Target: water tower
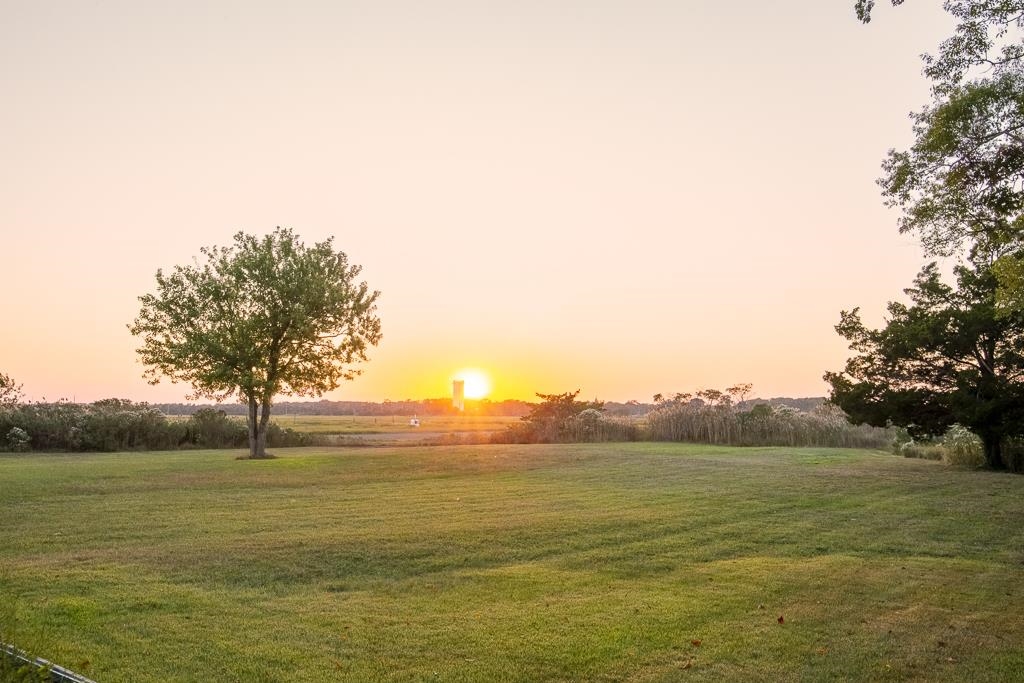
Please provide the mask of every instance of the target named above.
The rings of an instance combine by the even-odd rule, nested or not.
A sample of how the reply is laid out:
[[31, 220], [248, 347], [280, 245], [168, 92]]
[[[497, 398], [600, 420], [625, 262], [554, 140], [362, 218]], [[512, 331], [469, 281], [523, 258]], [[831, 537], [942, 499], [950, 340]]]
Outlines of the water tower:
[[460, 411], [464, 411], [465, 381], [463, 380], [453, 380], [452, 403], [453, 407]]

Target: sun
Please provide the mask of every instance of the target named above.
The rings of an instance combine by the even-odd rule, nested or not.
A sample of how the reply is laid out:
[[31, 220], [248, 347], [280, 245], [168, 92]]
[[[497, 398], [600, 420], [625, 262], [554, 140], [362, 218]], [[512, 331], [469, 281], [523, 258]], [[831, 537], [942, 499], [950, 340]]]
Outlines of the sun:
[[462, 380], [464, 383], [464, 396], [468, 399], [481, 399], [487, 396], [491, 390], [491, 384], [488, 375], [484, 372], [478, 369], [467, 368], [459, 371], [452, 378], [456, 380]]

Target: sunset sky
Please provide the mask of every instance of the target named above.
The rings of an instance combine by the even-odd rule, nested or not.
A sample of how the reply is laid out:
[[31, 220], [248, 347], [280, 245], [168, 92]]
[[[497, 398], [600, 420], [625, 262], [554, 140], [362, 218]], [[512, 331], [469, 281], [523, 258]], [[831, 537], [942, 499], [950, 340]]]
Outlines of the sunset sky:
[[870, 27], [855, 21], [851, 0], [711, 1], [510, 1], [74, 2], [0, 0], [0, 232], [2, 236], [0, 370], [22, 382], [29, 398], [182, 400], [188, 387], [145, 384], [128, 328], [158, 269], [189, 262], [202, 246], [227, 244], [237, 230], [261, 234], [288, 225], [310, 243], [332, 235], [380, 296], [384, 338], [359, 378], [326, 397], [343, 401], [446, 396], [459, 369], [476, 367], [489, 375], [494, 400], [581, 389], [586, 398], [647, 401], [655, 394], [751, 382], [757, 396], [824, 395], [823, 371], [840, 368], [848, 349], [833, 329], [841, 309], [861, 305], [868, 322], [879, 323], [885, 302], [900, 295], [924, 260], [914, 239], [896, 234], [896, 213], [883, 207], [875, 182], [884, 153], [911, 140], [907, 114], [929, 98], [919, 58], [951, 30], [937, 2], [880, 7]]

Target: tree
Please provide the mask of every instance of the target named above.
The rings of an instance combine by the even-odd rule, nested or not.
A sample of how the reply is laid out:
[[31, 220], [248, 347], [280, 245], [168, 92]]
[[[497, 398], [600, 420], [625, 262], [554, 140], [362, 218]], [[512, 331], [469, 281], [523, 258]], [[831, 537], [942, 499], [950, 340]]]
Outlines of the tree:
[[162, 377], [191, 384], [194, 393], [189, 398], [212, 398], [219, 401], [235, 395], [246, 404], [250, 458], [266, 457], [266, 438], [273, 397], [280, 394], [318, 396], [360, 373], [351, 364], [367, 360], [367, 348], [380, 342], [381, 330], [375, 304], [379, 294], [356, 280], [362, 267], [349, 264], [346, 254], [334, 251], [331, 238], [307, 248], [291, 230], [279, 228], [262, 238], [237, 232], [232, 246], [203, 248], [194, 266], [176, 266], [169, 275], [158, 270], [156, 293], [140, 296], [141, 310], [129, 330], [143, 340], [138, 352], [150, 382], [156, 385]]
[[956, 289], [942, 282], [935, 262], [925, 267], [906, 292], [913, 304], [889, 303], [889, 320], [881, 330], [868, 329], [861, 321], [858, 309], [843, 312], [836, 330], [850, 342], [850, 349], [856, 352], [840, 373], [827, 372], [824, 379], [832, 385], [832, 401], [848, 414], [851, 421], [883, 426], [890, 423], [906, 427], [914, 438], [942, 435], [955, 422], [969, 428], [981, 438], [988, 468], [1005, 469], [1001, 448], [1007, 438], [1024, 435], [1024, 315], [997, 315], [995, 293], [998, 285], [989, 262], [976, 255], [972, 264], [956, 267]]
[[[933, 82], [933, 93], [940, 96], [950, 89], [963, 83], [973, 71], [984, 68], [994, 75], [1017, 66], [1024, 58], [1024, 46], [1015, 30], [1024, 26], [1024, 0], [944, 0], [943, 8], [956, 22], [953, 35], [943, 41], [935, 55], [922, 55], [925, 65], [924, 74]], [[871, 21], [876, 0], [855, 0], [855, 11], [859, 20], [866, 24]], [[893, 6], [903, 5], [904, 0], [890, 0]]]
[[[1024, 0], [945, 0], [943, 7], [957, 22], [952, 36], [940, 43], [937, 54], [924, 56], [925, 74], [932, 82], [933, 103], [912, 115], [915, 141], [907, 151], [890, 150], [879, 182], [888, 205], [902, 209], [900, 231], [918, 234], [929, 255], [947, 256], [967, 252], [1017, 251], [1024, 242], [1024, 44], [1020, 30], [1024, 25]], [[1012, 264], [995, 269], [1002, 279], [1001, 297], [1011, 304], [1022, 294], [1013, 290]], [[874, 0], [857, 0], [855, 7], [859, 19], [870, 22]], [[904, 0], [892, 0], [892, 5], [900, 5]]]
[[[890, 320], [882, 330], [869, 330], [861, 323], [857, 310], [843, 313], [837, 329], [860, 355], [849, 360], [843, 373], [825, 374], [832, 387], [832, 399], [854, 419], [880, 425], [890, 420], [919, 436], [940, 434], [956, 421], [980, 435], [989, 468], [1004, 468], [1001, 450], [1005, 439], [1024, 432], [1021, 349], [1024, 271], [1020, 254], [1024, 253], [1024, 45], [1020, 30], [1024, 24], [1024, 0], [944, 0], [943, 9], [956, 21], [952, 36], [941, 42], [935, 54], [924, 55], [924, 72], [932, 86], [932, 103], [912, 115], [914, 142], [906, 151], [889, 151], [879, 183], [888, 205], [901, 209], [900, 230], [918, 235], [927, 255], [960, 257], [955, 290], [941, 282], [935, 264], [926, 267], [907, 291], [914, 305], [889, 304]], [[875, 0], [855, 0], [858, 19], [870, 22]], [[890, 0], [895, 7], [905, 0]]]
[[3, 373], [0, 373], [0, 408], [16, 406], [22, 398], [21, 385], [16, 383], [11, 377]]
[[997, 315], [1003, 316], [1016, 314], [1024, 311], [1024, 259], [1010, 256], [1005, 256], [993, 264], [993, 271], [999, 284], [996, 294], [997, 310]]
[[750, 394], [753, 388], [752, 383], [742, 383], [729, 387], [725, 391], [732, 399], [732, 401], [737, 402], [741, 404], [745, 402], [746, 396]]
[[537, 393], [536, 396], [541, 399], [541, 402], [532, 407], [529, 413], [521, 418], [524, 421], [534, 423], [559, 423], [576, 416], [586, 410], [604, 411], [604, 401], [580, 401], [576, 400], [581, 390], [576, 391], [559, 394], [547, 394]]
[[1024, 232], [1024, 73], [1007, 71], [996, 77], [978, 80], [952, 89], [942, 101], [914, 115], [915, 142], [908, 151], [891, 151], [883, 166], [884, 174], [880, 181], [887, 204], [903, 210], [899, 230], [918, 234], [926, 251], [933, 255], [951, 255], [976, 249], [987, 252], [1021, 244]]
[[[580, 401], [576, 400], [581, 390], [559, 394], [535, 394], [542, 401], [532, 406], [528, 414], [521, 418], [523, 423], [520, 428], [512, 430], [520, 434], [523, 442], [554, 442], [574, 440], [573, 420], [586, 411], [592, 411], [599, 416], [604, 409], [604, 401]], [[590, 414], [591, 421], [594, 414]]]

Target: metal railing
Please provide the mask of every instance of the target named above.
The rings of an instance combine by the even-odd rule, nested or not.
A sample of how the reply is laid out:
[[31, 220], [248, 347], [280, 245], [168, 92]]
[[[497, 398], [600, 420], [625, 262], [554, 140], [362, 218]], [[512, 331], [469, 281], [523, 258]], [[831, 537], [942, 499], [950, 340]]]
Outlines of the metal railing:
[[48, 670], [50, 683], [96, 683], [94, 681], [46, 660], [32, 656], [12, 645], [0, 643], [0, 657], [5, 657], [20, 663], [29, 665], [41, 670]]

